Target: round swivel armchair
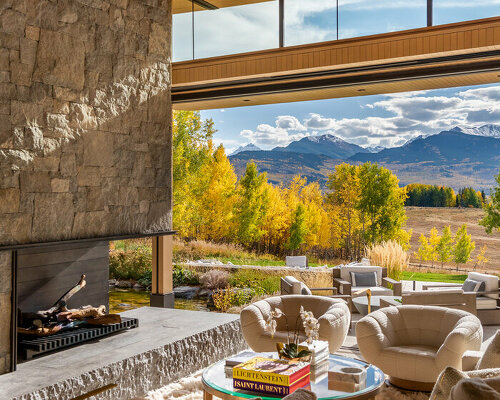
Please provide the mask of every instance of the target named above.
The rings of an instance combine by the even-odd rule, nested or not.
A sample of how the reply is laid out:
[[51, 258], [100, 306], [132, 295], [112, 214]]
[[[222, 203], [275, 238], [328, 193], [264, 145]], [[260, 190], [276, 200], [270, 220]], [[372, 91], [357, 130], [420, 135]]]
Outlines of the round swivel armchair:
[[[347, 335], [350, 325], [350, 313], [347, 305], [344, 300], [324, 296], [304, 295], [287, 295], [274, 297], [258, 301], [244, 308], [241, 312], [240, 317], [243, 335], [250, 348], [257, 352], [269, 352], [276, 351], [276, 343], [286, 343], [287, 337], [286, 321], [284, 317], [277, 319], [277, 327], [274, 337], [265, 331], [265, 322], [273, 310], [278, 308], [288, 317], [289, 325], [291, 337], [295, 328], [295, 323], [302, 305], [305, 311], [311, 311], [320, 324], [318, 339], [328, 341], [330, 353], [335, 353], [343, 343]], [[298, 327], [300, 331], [299, 340], [303, 342], [306, 338], [302, 324], [298, 323]]]
[[481, 345], [483, 332], [481, 324], [477, 317], [465, 311], [434, 306], [405, 305], [407, 306], [389, 307], [378, 310], [362, 318], [356, 325], [356, 335], [359, 348], [366, 361], [375, 365], [384, 371], [389, 377], [390, 382], [396, 386], [412, 390], [430, 391], [441, 371], [449, 366], [462, 370], [462, 356], [466, 350], [479, 350]]

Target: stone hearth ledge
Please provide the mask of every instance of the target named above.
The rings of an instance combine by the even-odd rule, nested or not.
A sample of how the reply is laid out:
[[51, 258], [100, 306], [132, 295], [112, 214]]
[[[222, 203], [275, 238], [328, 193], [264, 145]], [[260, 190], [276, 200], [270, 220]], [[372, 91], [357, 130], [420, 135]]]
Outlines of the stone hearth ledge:
[[127, 399], [145, 395], [148, 391], [159, 388], [207, 366], [216, 361], [247, 348], [242, 333], [238, 315], [170, 309], [144, 307], [124, 312], [122, 316], [139, 318], [139, 327], [128, 331], [51, 354], [19, 365], [16, 372], [0, 376], [0, 398], [21, 400], [70, 399], [110, 384], [117, 384], [117, 387], [97, 395], [93, 399]]

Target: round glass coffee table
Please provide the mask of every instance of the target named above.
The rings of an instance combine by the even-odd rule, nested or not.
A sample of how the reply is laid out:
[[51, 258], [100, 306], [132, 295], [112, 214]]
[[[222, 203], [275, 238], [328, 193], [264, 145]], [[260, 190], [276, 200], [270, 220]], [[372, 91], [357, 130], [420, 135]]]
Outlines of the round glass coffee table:
[[[385, 379], [384, 373], [378, 368], [359, 360], [335, 355], [329, 355], [329, 368], [336, 366], [365, 368], [367, 373], [366, 378], [366, 384], [364, 388], [356, 392], [346, 392], [328, 389], [328, 375], [326, 374], [314, 381], [311, 379], [310, 387], [305, 388], [310, 390], [316, 394], [319, 400], [347, 399], [366, 400], [374, 398], [381, 388], [384, 383]], [[265, 400], [274, 400], [278, 398], [260, 394], [242, 391], [238, 389], [233, 389], [232, 376], [231, 370], [225, 367], [225, 360], [221, 360], [204, 370], [202, 377], [202, 381], [204, 393], [204, 400], [211, 400], [215, 396], [224, 400], [245, 399], [250, 399], [259, 397]]]

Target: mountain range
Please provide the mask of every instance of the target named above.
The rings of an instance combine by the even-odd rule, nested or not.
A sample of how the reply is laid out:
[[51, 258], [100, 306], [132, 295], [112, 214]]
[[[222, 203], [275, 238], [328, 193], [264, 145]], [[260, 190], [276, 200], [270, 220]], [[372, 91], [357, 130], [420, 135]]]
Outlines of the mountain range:
[[306, 137], [291, 143], [287, 146], [265, 151], [253, 145], [248, 145], [232, 153], [229, 158], [239, 176], [243, 175], [247, 162], [254, 161], [258, 166], [260, 171], [266, 171], [270, 181], [277, 184], [290, 181], [294, 175], [300, 174], [308, 178], [308, 181], [317, 181], [323, 186], [335, 166], [343, 162], [358, 164], [369, 161], [378, 163], [392, 170], [399, 177], [401, 186], [410, 183], [424, 183], [450, 186], [456, 189], [466, 186], [471, 186], [477, 189], [488, 189], [494, 185], [494, 179], [500, 165], [500, 125], [485, 125], [480, 127], [457, 127], [431, 135], [416, 137], [399, 147], [389, 148], [363, 148], [330, 134]]

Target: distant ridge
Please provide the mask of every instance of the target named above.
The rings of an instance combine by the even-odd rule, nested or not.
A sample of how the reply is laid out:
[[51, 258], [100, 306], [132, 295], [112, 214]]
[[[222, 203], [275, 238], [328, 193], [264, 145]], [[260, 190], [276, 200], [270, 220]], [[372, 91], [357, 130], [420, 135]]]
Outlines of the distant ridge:
[[318, 181], [321, 186], [325, 185], [329, 174], [334, 170], [335, 166], [343, 162], [358, 164], [368, 161], [378, 163], [392, 170], [399, 177], [401, 186], [411, 183], [424, 183], [449, 186], [457, 189], [466, 186], [471, 186], [477, 189], [490, 189], [494, 184], [494, 177], [498, 172], [500, 164], [500, 126], [496, 125], [487, 125], [477, 128], [456, 127], [436, 134], [416, 137], [399, 147], [389, 148], [372, 153], [375, 149], [364, 148], [348, 143], [333, 135], [312, 136], [291, 143], [285, 147], [279, 147], [269, 151], [243, 151], [229, 157], [238, 175], [242, 175], [248, 162], [254, 160], [260, 171], [267, 172], [270, 181], [277, 184], [289, 182], [297, 173], [308, 178], [309, 182]]
[[328, 134], [325, 135], [309, 136], [296, 141], [292, 142], [286, 147], [276, 147], [271, 151], [278, 152], [291, 152], [300, 153], [319, 154], [338, 159], [345, 159], [357, 153], [369, 152], [370, 151], [355, 144], [349, 143], [334, 135]]
[[239, 153], [246, 151], [259, 151], [263, 150], [261, 149], [257, 146], [251, 143], [246, 144], [248, 145], [238, 147], [238, 148], [231, 153], [230, 156], [233, 156]]

